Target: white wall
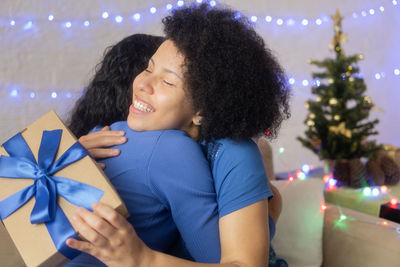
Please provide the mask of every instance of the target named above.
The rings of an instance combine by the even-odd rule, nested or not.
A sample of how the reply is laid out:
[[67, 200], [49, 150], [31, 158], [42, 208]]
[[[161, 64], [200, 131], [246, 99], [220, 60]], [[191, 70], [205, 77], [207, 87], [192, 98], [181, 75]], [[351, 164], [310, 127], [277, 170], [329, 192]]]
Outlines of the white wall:
[[[4, 141], [50, 109], [55, 109], [64, 119], [88, 81], [105, 48], [132, 33], [162, 34], [160, 19], [166, 14], [166, 4], [171, 3], [176, 5], [176, 1], [104, 0], [84, 0], [80, 1], [62, 0], [1, 0], [0, 5], [0, 142]], [[349, 42], [344, 45], [346, 54], [359, 53], [365, 54], [365, 60], [360, 63], [361, 70], [364, 75], [368, 90], [367, 94], [371, 96], [377, 107], [382, 108], [385, 112], [372, 112], [372, 118], [378, 117], [381, 121], [378, 127], [379, 135], [375, 138], [381, 143], [390, 143], [400, 147], [400, 107], [400, 75], [395, 77], [393, 70], [400, 67], [400, 3], [395, 7], [390, 0], [355, 0], [351, 1], [339, 0], [273, 0], [227, 0], [222, 2], [241, 11], [248, 16], [255, 15], [259, 17], [255, 27], [278, 57], [288, 73], [297, 80], [293, 88], [292, 109], [292, 118], [283, 125], [280, 136], [273, 144], [275, 155], [275, 170], [282, 171], [300, 168], [302, 164], [307, 163], [317, 165], [321, 164], [315, 155], [304, 149], [295, 138], [306, 130], [303, 121], [307, 113], [303, 103], [311, 96], [309, 87], [302, 86], [300, 81], [304, 79], [310, 80], [313, 69], [306, 61], [311, 58], [320, 59], [332, 55], [328, 49], [333, 33], [332, 25], [330, 21], [318, 26], [314, 22], [317, 18], [332, 14], [339, 8], [345, 17], [343, 23], [344, 31], [348, 33]], [[142, 15], [140, 22], [132, 21], [131, 14], [141, 11]], [[310, 24], [306, 27], [299, 25], [302, 18], [310, 18]], [[120, 24], [115, 23], [113, 19], [117, 15], [124, 16], [124, 21]], [[110, 18], [106, 20], [101, 19], [101, 13], [106, 10], [110, 13]], [[379, 80], [375, 80], [375, 73], [385, 72], [386, 76]], [[285, 24], [278, 27], [275, 22], [278, 17], [284, 19]], [[297, 22], [292, 26], [284, 26], [290, 17]], [[264, 19], [267, 14], [273, 17], [273, 23], [267, 23]], [[152, 5], [158, 9], [157, 14], [150, 14], [149, 9]], [[31, 19], [32, 28], [24, 30], [24, 26]], [[67, 21], [71, 21], [72, 25], [69, 29], [62, 26]], [[52, 22], [47, 21], [48, 14], [53, 14], [55, 18]], [[87, 28], [82, 25], [86, 19], [92, 24]], [[285, 147], [285, 152], [279, 155], [278, 151], [279, 147]], [[53, 91], [58, 93], [58, 97], [54, 99], [50, 96]], [[9, 95], [15, 89], [19, 93], [14, 97]], [[353, 11], [359, 14], [357, 20], [352, 17]], [[12, 18], [17, 23], [11, 28], [10, 22]], [[374, 15], [369, 14], [370, 7], [376, 11]], [[362, 10], [367, 11], [367, 16], [361, 17]], [[35, 92], [35, 98], [30, 98], [30, 92]], [[380, 5], [385, 8], [384, 12], [379, 11]]]

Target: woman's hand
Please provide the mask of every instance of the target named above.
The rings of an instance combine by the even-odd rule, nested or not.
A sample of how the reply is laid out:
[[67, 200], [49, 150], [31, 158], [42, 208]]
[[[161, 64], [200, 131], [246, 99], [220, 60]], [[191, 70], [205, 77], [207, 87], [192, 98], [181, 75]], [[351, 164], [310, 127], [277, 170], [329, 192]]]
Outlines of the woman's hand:
[[[111, 149], [106, 147], [108, 147], [125, 143], [127, 140], [123, 131], [110, 131], [109, 126], [105, 126], [101, 131], [94, 132], [80, 137], [79, 141], [83, 147], [84, 146], [95, 159], [99, 159], [104, 158], [118, 156], [121, 150], [117, 149]], [[100, 163], [99, 164], [103, 169], [105, 164]]]
[[70, 238], [66, 242], [67, 245], [73, 248], [87, 253], [97, 258], [108, 266], [144, 266], [145, 256], [151, 256], [152, 250], [148, 248], [138, 236], [130, 223], [126, 219], [113, 209], [107, 205], [102, 203], [95, 203], [92, 207], [95, 212], [91, 212], [83, 208], [78, 208], [72, 220], [72, 224], [80, 234], [87, 241], [82, 241]]

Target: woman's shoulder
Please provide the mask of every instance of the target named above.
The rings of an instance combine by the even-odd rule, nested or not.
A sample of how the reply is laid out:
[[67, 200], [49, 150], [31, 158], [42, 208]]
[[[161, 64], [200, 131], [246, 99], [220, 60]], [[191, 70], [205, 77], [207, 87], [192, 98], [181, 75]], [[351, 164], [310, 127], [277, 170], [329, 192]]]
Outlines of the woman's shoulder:
[[243, 139], [237, 140], [229, 138], [223, 138], [219, 139], [213, 139], [207, 142], [203, 141], [201, 143], [203, 150], [207, 157], [210, 162], [214, 162], [216, 160], [225, 160], [234, 159], [239, 160], [247, 157], [253, 155], [259, 156], [259, 151], [255, 142], [251, 139]]

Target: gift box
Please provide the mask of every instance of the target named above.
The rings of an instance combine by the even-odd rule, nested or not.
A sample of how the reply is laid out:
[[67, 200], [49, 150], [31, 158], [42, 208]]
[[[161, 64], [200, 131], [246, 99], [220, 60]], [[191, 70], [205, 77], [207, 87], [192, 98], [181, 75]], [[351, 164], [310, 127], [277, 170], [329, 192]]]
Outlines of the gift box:
[[90, 209], [92, 203], [100, 201], [108, 204], [124, 216], [128, 216], [127, 209], [106, 176], [59, 118], [54, 111], [50, 111], [25, 129], [4, 143], [0, 148], [0, 216], [6, 229], [27, 266], [56, 266], [64, 264], [79, 254], [79, 252], [68, 247], [65, 243], [66, 239], [72, 237], [77, 238], [77, 234], [69, 222], [78, 206], [83, 206]]
[[380, 208], [380, 212], [379, 217], [399, 223], [400, 223], [400, 205], [399, 203], [395, 204], [388, 202], [389, 203], [382, 204]]

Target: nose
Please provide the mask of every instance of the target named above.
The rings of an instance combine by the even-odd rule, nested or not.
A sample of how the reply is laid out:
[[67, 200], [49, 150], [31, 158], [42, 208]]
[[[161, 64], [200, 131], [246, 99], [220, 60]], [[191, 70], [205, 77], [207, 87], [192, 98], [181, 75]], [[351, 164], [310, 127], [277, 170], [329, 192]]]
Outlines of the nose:
[[148, 73], [142, 72], [135, 78], [134, 83], [134, 90], [136, 91], [140, 91], [144, 92], [148, 94], [153, 94], [154, 90], [153, 86], [152, 81], [151, 75]]

